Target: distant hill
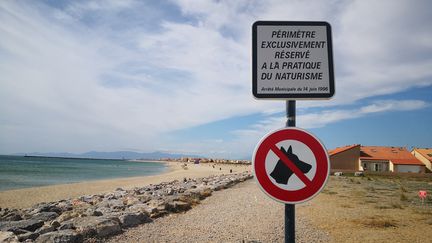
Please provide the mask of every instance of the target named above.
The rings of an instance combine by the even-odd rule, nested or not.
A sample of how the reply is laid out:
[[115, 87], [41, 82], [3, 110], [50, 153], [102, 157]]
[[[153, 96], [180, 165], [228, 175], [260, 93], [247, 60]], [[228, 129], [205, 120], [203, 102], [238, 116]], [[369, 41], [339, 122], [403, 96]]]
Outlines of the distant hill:
[[105, 159], [152, 159], [157, 160], [163, 158], [170, 158], [193, 157], [198, 157], [202, 158], [204, 156], [195, 155], [179, 154], [175, 154], [163, 152], [141, 153], [137, 152], [125, 151], [105, 152], [92, 151], [84, 153], [41, 153], [37, 152], [27, 153], [20, 153], [14, 155], [43, 156], [51, 157], [82, 158]]

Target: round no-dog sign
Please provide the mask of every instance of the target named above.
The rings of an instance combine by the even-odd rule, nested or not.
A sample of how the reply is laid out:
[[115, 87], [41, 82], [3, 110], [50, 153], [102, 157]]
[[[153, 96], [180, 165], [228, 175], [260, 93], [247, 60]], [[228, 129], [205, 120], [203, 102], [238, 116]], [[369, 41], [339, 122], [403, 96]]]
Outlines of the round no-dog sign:
[[255, 177], [260, 187], [267, 195], [276, 200], [288, 204], [295, 204], [304, 202], [316, 196], [324, 187], [329, 175], [329, 159], [327, 151], [323, 144], [312, 134], [302, 129], [291, 127], [277, 130], [270, 133], [263, 137], [256, 147], [253, 157], [253, 168]]

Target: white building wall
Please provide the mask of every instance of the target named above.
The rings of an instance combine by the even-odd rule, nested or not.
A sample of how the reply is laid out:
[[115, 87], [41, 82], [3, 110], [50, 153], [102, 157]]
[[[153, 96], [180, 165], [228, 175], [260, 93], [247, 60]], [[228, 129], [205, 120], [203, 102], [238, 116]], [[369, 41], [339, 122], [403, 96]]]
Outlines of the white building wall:
[[[361, 162], [361, 168], [363, 168], [363, 171], [376, 172], [388, 172], [390, 168], [389, 169], [391, 163], [388, 162], [390, 161], [368, 160], [360, 160]], [[366, 165], [366, 169], [365, 167], [364, 165]]]
[[397, 165], [397, 171], [395, 172], [405, 172], [420, 173], [421, 171], [421, 166], [413, 165]]
[[412, 154], [424, 164], [425, 164], [426, 168], [427, 168], [432, 171], [432, 163], [426, 158], [421, 154], [414, 150], [413, 149]]

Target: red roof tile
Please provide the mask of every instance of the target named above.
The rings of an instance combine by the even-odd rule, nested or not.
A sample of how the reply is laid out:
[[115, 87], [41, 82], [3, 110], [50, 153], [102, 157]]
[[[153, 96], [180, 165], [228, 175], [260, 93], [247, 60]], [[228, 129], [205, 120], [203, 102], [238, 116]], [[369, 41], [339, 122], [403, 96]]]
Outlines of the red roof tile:
[[398, 164], [425, 165], [420, 161], [405, 148], [403, 147], [395, 147], [373, 146], [361, 146], [360, 159], [365, 160], [389, 160], [393, 162], [391, 163]]
[[424, 167], [424, 164], [420, 161], [417, 159], [391, 159], [391, 161], [393, 164], [402, 165], [423, 165]]
[[328, 152], [330, 156], [346, 151], [355, 147], [360, 146], [360, 144], [353, 144], [355, 145], [350, 145], [342, 147], [339, 147], [329, 151]]
[[415, 148], [414, 150], [419, 153], [425, 158], [432, 162], [432, 148]]

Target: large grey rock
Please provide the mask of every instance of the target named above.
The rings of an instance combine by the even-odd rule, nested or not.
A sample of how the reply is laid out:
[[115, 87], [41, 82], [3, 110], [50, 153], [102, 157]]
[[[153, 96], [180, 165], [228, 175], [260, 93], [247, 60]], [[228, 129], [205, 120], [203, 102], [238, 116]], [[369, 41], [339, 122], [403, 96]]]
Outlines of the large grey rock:
[[0, 231], [0, 242], [8, 243], [12, 243], [19, 242], [17, 237], [14, 233], [6, 231]]
[[148, 208], [147, 209], [151, 218], [157, 218], [167, 214], [166, 206], [166, 202], [163, 200], [159, 200], [153, 199], [147, 203]]
[[93, 195], [85, 195], [87, 196], [82, 196], [77, 199], [79, 200], [86, 203], [91, 204], [93, 203]]
[[128, 197], [124, 198], [123, 203], [127, 205], [125, 206], [130, 206], [135, 204], [140, 203], [140, 200], [137, 198], [133, 196], [126, 196]]
[[74, 222], [73, 224], [72, 220], [68, 221], [66, 221], [62, 223], [61, 224], [59, 227], [56, 228], [59, 230], [64, 230], [75, 229]]
[[212, 185], [211, 186], [210, 188], [214, 191], [218, 191], [224, 189], [225, 187], [225, 185], [223, 183], [219, 182], [217, 183], [216, 183]]
[[95, 206], [99, 208], [104, 207], [109, 208], [109, 200], [107, 199], [105, 199], [103, 200], [95, 205]]
[[[94, 213], [92, 214], [94, 215], [88, 215], [91, 216], [99, 216], [111, 213], [113, 210], [111, 208], [107, 207], [100, 207], [96, 208]], [[99, 215], [100, 214], [102, 215]]]
[[129, 212], [119, 216], [119, 219], [120, 223], [123, 228], [133, 227], [143, 223], [149, 221], [149, 217], [145, 214], [139, 212], [133, 213], [135, 212]]
[[121, 228], [118, 222], [114, 220], [110, 219], [106, 219], [108, 220], [103, 220], [99, 222], [96, 226], [96, 232], [99, 237], [104, 237], [119, 234], [117, 233], [121, 233]]
[[4, 211], [2, 215], [0, 217], [0, 221], [18, 221], [23, 219], [20, 214], [17, 210], [11, 210], [13, 211], [6, 210], [8, 211]]
[[[73, 206], [71, 200], [63, 200], [59, 202], [56, 204], [56, 208], [57, 206], [60, 211], [61, 209], [61, 212], [68, 211], [73, 209]], [[60, 215], [60, 212], [56, 212], [59, 213]]]
[[83, 239], [82, 235], [81, 235], [76, 232], [72, 230], [62, 230], [53, 232], [41, 235], [36, 239], [36, 243], [54, 243], [52, 242], [59, 243], [78, 243], [83, 241]]
[[151, 214], [156, 212], [158, 206], [150, 206], [146, 204], [136, 204], [128, 208], [128, 211], [133, 212], [139, 212], [143, 213], [147, 215], [151, 215]]
[[22, 229], [16, 228], [12, 228], [8, 230], [11, 232], [12, 232], [16, 235], [25, 234], [25, 233], [29, 233], [30, 231]]
[[192, 198], [195, 198], [201, 200], [211, 195], [212, 191], [212, 189], [207, 187], [200, 187], [198, 188], [192, 188], [187, 190], [184, 194], [184, 195], [189, 196]]
[[169, 195], [173, 195], [175, 192], [176, 191], [172, 188], [170, 187], [166, 189], [166, 194]]
[[10, 231], [14, 232], [14, 230], [21, 230], [34, 231], [41, 227], [44, 223], [43, 221], [31, 219], [27, 219], [29, 220], [12, 221], [8, 222], [0, 222], [0, 230], [3, 231]]
[[[198, 179], [185, 179], [181, 181], [163, 182], [159, 184], [129, 190], [125, 190], [120, 188], [113, 192], [103, 195], [93, 195], [85, 196], [72, 200], [71, 199], [48, 203], [43, 203], [28, 209], [0, 209], [0, 230], [9, 230], [15, 234], [5, 233], [13, 238], [17, 235], [22, 240], [30, 241], [38, 235], [39, 242], [45, 239], [48, 242], [56, 241], [63, 242], [70, 242], [92, 236], [104, 237], [121, 232], [121, 228], [132, 227], [151, 220], [148, 216], [155, 218], [171, 212], [182, 212], [190, 209], [192, 205], [198, 204], [200, 200], [210, 196], [213, 191], [227, 188], [239, 182], [252, 178], [249, 173], [214, 176]], [[55, 222], [54, 226], [49, 222]], [[73, 233], [76, 228], [77, 233]]]
[[86, 215], [91, 216], [101, 216], [104, 214], [100, 211], [96, 209], [98, 208], [90, 207], [92, 208], [88, 208], [85, 212]]
[[180, 212], [186, 211], [190, 209], [191, 209], [191, 204], [187, 202], [179, 201], [169, 201], [171, 202], [167, 202], [165, 207], [168, 211], [177, 213]]
[[73, 218], [75, 218], [79, 216], [79, 213], [78, 213], [74, 211], [67, 211], [63, 213], [57, 218], [57, 221], [61, 223], [62, 222], [64, 222]]
[[54, 219], [58, 217], [59, 215], [55, 212], [39, 212], [41, 213], [37, 213], [32, 216], [31, 219], [43, 221], [49, 221]]
[[35, 208], [32, 213], [33, 214], [39, 213], [42, 212], [55, 212], [59, 214], [63, 212], [62, 208], [59, 207], [55, 204], [57, 203], [39, 203], [41, 204], [37, 204], [34, 208]]
[[39, 233], [37, 233], [29, 232], [24, 234], [18, 235], [18, 239], [20, 242], [25, 241], [30, 239], [31, 240], [35, 240], [39, 235]]
[[113, 199], [108, 201], [108, 205], [110, 208], [117, 209], [124, 209], [125, 207], [125, 206], [122, 200], [118, 199]]
[[42, 226], [42, 227], [35, 231], [35, 233], [42, 234], [48, 233], [56, 230], [56, 226], [55, 228], [54, 226], [45, 224], [45, 225]]
[[49, 224], [49, 225], [55, 228], [56, 230], [59, 226], [60, 227], [61, 224], [59, 224], [61, 223], [56, 220], [55, 220], [53, 221]]
[[77, 218], [73, 220], [76, 231], [86, 236], [91, 236], [96, 235], [99, 237], [104, 237], [113, 235], [117, 234], [121, 232], [121, 228], [119, 222], [113, 218], [103, 217], [99, 217], [92, 216], [88, 217], [82, 218]]
[[199, 193], [201, 198], [205, 198], [209, 196], [211, 196], [212, 192], [212, 191], [209, 187], [203, 186], [205, 187], [199, 187]]
[[[115, 198], [119, 198], [124, 197], [127, 193], [127, 191], [126, 191], [122, 189], [123, 190], [117, 190], [114, 192], [113, 193]], [[120, 189], [122, 188], [117, 188]]]

